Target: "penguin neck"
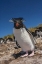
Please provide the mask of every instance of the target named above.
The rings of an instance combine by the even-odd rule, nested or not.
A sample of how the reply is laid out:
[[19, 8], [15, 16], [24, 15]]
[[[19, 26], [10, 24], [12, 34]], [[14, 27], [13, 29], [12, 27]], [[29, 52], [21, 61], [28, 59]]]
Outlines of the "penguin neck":
[[18, 34], [18, 33], [22, 34], [20, 33], [24, 32], [25, 28], [21, 28], [19, 29], [14, 29], [14, 32]]
[[21, 30], [22, 28], [22, 27], [18, 29], [14, 28], [14, 30]]

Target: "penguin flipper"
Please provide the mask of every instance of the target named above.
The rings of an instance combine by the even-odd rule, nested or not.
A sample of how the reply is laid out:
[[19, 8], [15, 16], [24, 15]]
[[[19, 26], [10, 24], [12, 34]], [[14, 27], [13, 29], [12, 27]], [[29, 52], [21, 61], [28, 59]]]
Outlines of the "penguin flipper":
[[16, 42], [16, 46], [17, 44], [18, 48], [21, 48], [17, 41]]
[[32, 35], [30, 31], [27, 29], [25, 25], [24, 26], [24, 27], [29, 34]]
[[14, 42], [16, 42], [16, 47], [13, 47], [16, 49], [21, 48], [16, 39], [14, 35]]
[[24, 26], [24, 27], [29, 34], [32, 41], [34, 45], [35, 48], [35, 46], [36, 40], [34, 38], [31, 32], [27, 29], [25, 25]]

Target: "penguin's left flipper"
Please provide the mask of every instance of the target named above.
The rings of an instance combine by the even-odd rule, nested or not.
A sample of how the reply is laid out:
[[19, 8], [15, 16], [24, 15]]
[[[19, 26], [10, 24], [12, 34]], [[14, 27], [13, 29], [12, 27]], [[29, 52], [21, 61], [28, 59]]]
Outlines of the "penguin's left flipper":
[[29, 34], [29, 35], [33, 36], [30, 31], [26, 28], [25, 24], [24, 27]]
[[35, 44], [37, 43], [32, 34], [26, 27], [24, 24], [24, 27], [29, 34], [34, 46], [34, 51], [35, 49]]

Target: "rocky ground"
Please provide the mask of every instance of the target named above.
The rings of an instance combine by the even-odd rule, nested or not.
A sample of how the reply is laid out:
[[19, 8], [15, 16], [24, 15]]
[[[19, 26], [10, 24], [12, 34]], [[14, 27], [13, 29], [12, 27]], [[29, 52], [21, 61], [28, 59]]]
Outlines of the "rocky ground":
[[[35, 44], [35, 55], [33, 57], [28, 57], [28, 56], [27, 57], [21, 58], [20, 55], [21, 55], [20, 51], [21, 51], [21, 48], [17, 49], [14, 48], [16, 46], [15, 42], [7, 43], [7, 44], [0, 44], [0, 64], [42, 64], [42, 39], [41, 38], [40, 39], [39, 38], [38, 39], [36, 39], [36, 41], [37, 43]], [[15, 54], [18, 54], [16, 58]], [[18, 53], [19, 53], [19, 54]]]

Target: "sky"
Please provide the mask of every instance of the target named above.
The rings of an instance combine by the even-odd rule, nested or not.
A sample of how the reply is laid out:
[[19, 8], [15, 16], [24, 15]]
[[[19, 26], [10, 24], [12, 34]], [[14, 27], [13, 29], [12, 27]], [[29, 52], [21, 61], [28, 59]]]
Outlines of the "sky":
[[40, 24], [42, 24], [42, 0], [0, 0], [0, 37], [4, 37], [5, 36], [13, 33], [13, 22], [12, 24], [9, 20], [12, 18], [17, 18], [15, 17], [19, 18], [17, 17], [23, 17], [25, 21], [24, 23], [27, 28], [34, 27]]

